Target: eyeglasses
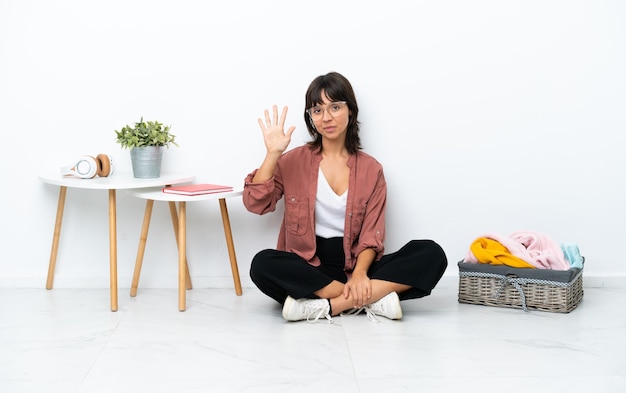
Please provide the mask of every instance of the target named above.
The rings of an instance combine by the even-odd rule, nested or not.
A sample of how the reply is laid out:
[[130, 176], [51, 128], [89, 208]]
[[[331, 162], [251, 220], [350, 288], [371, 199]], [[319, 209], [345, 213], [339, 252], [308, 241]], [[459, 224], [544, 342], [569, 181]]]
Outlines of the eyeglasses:
[[329, 113], [329, 115], [333, 117], [341, 112], [347, 106], [347, 102], [343, 101], [339, 101], [337, 102], [333, 102], [327, 105], [327, 107], [318, 106], [314, 106], [308, 109], [307, 111], [310, 117], [314, 120], [318, 120], [323, 118], [325, 110]]

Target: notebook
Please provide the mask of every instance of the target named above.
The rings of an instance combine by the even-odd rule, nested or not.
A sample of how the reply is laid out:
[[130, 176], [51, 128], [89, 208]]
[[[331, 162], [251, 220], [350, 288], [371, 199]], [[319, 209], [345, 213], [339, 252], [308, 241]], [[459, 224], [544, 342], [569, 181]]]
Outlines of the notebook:
[[224, 192], [228, 192], [233, 190], [233, 186], [220, 185], [214, 184], [203, 183], [199, 184], [195, 184], [178, 186], [164, 187], [163, 192], [167, 193], [185, 195], [198, 195]]

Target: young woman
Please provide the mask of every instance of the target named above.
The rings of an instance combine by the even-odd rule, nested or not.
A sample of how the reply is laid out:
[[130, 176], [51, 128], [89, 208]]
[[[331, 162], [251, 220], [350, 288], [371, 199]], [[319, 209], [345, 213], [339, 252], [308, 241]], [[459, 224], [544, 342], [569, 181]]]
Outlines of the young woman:
[[402, 316], [400, 301], [429, 295], [447, 268], [447, 259], [441, 247], [431, 240], [412, 240], [395, 253], [384, 255], [386, 193], [387, 189], [381, 164], [371, 156], [361, 151], [357, 102], [351, 83], [339, 73], [332, 72], [314, 79], [306, 92], [304, 118], [312, 141], [286, 152], [295, 128], [283, 129], [288, 109], [284, 106], [279, 117], [277, 105], [264, 112], [264, 119], [258, 119], [265, 143], [266, 154], [261, 166], [246, 177], [242, 202], [250, 212], [261, 214], [275, 211], [278, 201], [284, 199], [284, 214], [276, 249], [265, 249], [254, 256], [250, 270], [251, 279], [261, 291], [283, 305], [282, 315], [288, 321], [328, 319], [343, 313], [357, 313], [364, 310], [373, 321], [377, 315], [399, 320]]

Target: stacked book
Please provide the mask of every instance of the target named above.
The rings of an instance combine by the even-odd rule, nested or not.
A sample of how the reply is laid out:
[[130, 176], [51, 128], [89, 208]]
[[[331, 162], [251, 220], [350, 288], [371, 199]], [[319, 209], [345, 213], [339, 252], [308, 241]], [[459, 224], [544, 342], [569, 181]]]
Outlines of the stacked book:
[[162, 192], [172, 194], [187, 195], [189, 196], [216, 193], [227, 192], [234, 191], [232, 186], [219, 185], [215, 184], [201, 183], [203, 184], [196, 184], [177, 186], [164, 187]]

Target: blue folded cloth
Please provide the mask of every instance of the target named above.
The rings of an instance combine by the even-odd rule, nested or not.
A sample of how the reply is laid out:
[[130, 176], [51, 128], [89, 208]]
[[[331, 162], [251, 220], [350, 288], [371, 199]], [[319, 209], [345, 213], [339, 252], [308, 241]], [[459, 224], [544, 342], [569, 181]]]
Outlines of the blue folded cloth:
[[563, 252], [566, 259], [570, 264], [573, 267], [582, 269], [584, 260], [580, 253], [578, 245], [575, 243], [565, 243], [560, 246]]

